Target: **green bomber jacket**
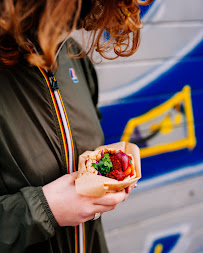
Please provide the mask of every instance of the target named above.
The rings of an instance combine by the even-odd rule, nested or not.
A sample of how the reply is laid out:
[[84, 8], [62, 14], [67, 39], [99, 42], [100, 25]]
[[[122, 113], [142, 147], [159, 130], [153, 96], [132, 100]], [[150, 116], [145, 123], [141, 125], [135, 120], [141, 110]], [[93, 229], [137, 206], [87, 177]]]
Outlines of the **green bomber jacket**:
[[[12, 67], [0, 72], [0, 253], [38, 252], [57, 253], [75, 253], [74, 227], [59, 227], [42, 192], [42, 186], [64, 175], [67, 171], [64, 146], [62, 140], [62, 135], [50, 92], [44, 77], [37, 67], [24, 62], [20, 62]], [[57, 80], [60, 92], [70, 125], [74, 147], [74, 153], [77, 167], [78, 156], [86, 150], [93, 150], [104, 143], [102, 130], [100, 124], [96, 107], [98, 95], [97, 77], [93, 66], [88, 57], [81, 59], [73, 59], [67, 56], [67, 44], [73, 41], [70, 39], [62, 48], [58, 57], [58, 70], [54, 73]], [[100, 218], [99, 220], [86, 222], [85, 227], [85, 253], [106, 253], [107, 251]], [[71, 50], [71, 54], [77, 54], [81, 48], [75, 43]]]

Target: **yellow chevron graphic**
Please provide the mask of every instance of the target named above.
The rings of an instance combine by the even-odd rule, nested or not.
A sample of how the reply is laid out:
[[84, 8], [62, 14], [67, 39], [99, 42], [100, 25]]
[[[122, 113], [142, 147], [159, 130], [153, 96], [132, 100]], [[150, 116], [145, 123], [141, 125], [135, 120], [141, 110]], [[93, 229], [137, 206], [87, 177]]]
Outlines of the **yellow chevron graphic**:
[[[193, 113], [192, 108], [191, 95], [191, 91], [190, 86], [186, 85], [182, 90], [183, 91], [178, 92], [171, 98], [162, 104], [156, 107], [144, 114], [140, 116], [130, 119], [127, 124], [125, 128], [122, 136], [121, 141], [131, 142], [132, 136], [135, 129], [141, 129], [143, 135], [142, 137], [148, 133], [148, 137], [145, 137], [146, 141], [149, 144], [140, 148], [140, 153], [142, 158], [162, 153], [179, 150], [185, 148], [193, 149], [196, 144], [196, 139], [195, 135]], [[180, 130], [182, 135], [179, 134]]]

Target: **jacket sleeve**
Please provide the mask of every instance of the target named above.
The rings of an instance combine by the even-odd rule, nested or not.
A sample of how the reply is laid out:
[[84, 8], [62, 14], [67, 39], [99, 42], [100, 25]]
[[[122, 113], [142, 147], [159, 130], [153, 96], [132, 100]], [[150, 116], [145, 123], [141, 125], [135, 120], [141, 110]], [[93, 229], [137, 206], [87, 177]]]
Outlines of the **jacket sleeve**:
[[44, 241], [53, 236], [58, 225], [53, 215], [50, 210], [47, 202], [45, 198], [41, 187], [33, 187], [29, 186], [21, 189], [20, 191], [14, 194], [10, 195], [6, 195], [0, 196], [0, 246], [1, 252], [7, 253], [22, 252], [30, 245], [38, 243]]
[[[7, 253], [16, 253], [24, 252], [26, 248], [30, 245], [42, 242], [53, 236], [58, 225], [53, 216], [40, 186], [36, 187], [30, 185], [29, 182], [20, 170], [18, 162], [13, 158], [14, 152], [16, 157], [20, 157], [18, 150], [19, 145], [15, 144], [15, 138], [16, 129], [14, 123], [12, 123], [6, 113], [7, 107], [3, 105], [9, 103], [12, 105], [11, 101], [13, 97], [14, 90], [12, 84], [9, 73], [5, 72], [0, 74], [1, 84], [0, 109], [0, 252]], [[13, 125], [10, 133], [10, 128], [9, 124]], [[9, 96], [10, 100], [6, 101]]]

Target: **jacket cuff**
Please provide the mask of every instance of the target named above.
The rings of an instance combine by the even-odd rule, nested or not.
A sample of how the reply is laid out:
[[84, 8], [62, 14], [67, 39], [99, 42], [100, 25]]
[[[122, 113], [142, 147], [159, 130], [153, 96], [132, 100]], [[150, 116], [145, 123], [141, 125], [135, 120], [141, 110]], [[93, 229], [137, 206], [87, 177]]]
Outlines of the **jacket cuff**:
[[44, 194], [41, 185], [40, 187], [36, 187], [36, 190], [41, 201], [43, 205], [43, 207], [52, 224], [54, 228], [58, 228], [60, 227], [55, 218], [49, 206]]

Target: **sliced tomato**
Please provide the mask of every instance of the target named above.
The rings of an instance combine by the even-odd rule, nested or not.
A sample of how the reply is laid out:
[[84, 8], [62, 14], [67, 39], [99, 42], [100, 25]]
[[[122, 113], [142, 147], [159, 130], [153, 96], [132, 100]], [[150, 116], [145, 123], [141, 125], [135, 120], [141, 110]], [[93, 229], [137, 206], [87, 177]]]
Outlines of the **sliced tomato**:
[[126, 177], [131, 174], [132, 169], [130, 165], [127, 169], [127, 170], [124, 171]]
[[131, 165], [131, 170], [130, 177], [131, 177], [135, 174], [135, 170], [133, 165]]

